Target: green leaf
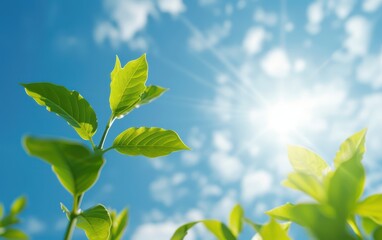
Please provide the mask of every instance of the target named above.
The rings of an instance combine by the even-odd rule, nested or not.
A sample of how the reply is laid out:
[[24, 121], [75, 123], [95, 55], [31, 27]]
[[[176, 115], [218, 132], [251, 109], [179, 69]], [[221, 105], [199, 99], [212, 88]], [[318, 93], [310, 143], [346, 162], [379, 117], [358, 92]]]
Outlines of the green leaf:
[[364, 231], [367, 235], [370, 235], [379, 225], [369, 218], [365, 217], [361, 217], [361, 221], [362, 227]]
[[115, 139], [112, 147], [115, 148], [118, 152], [129, 155], [143, 155], [149, 157], [156, 157], [168, 155], [172, 152], [182, 150], [188, 150], [190, 149], [186, 146], [175, 132], [171, 130], [166, 130], [161, 128], [151, 127], [153, 128], [141, 127], [139, 128], [130, 128], [126, 130], [119, 135]]
[[28, 237], [25, 233], [20, 230], [14, 229], [5, 229], [5, 231], [4, 232], [0, 234], [0, 237], [2, 237], [6, 239], [15, 240], [27, 240], [28, 238]]
[[283, 182], [283, 185], [290, 188], [301, 191], [307, 194], [313, 198], [320, 202], [322, 202], [326, 201], [325, 190], [322, 184], [317, 178], [316, 176], [307, 174], [300, 172], [294, 172], [290, 174], [289, 174], [287, 179]]
[[341, 144], [340, 148], [335, 157], [334, 162], [335, 167], [337, 167], [342, 163], [347, 161], [351, 159], [353, 159], [357, 161], [361, 161], [363, 157], [363, 155], [366, 149], [365, 148], [365, 138], [367, 130], [368, 129], [364, 129], [356, 133], [347, 139]]
[[354, 211], [358, 200], [362, 194], [364, 189], [365, 179], [365, 171], [360, 161], [346, 161], [341, 164], [334, 172], [327, 184], [327, 199], [329, 204], [336, 210], [338, 215], [342, 218], [348, 218]]
[[62, 203], [60, 203], [61, 210], [65, 213], [68, 219], [70, 219], [70, 216], [71, 214], [68, 208]]
[[238, 236], [241, 232], [243, 228], [243, 221], [244, 211], [242, 207], [238, 204], [236, 205], [235, 205], [231, 212], [229, 220], [229, 228], [235, 237], [239, 237]]
[[97, 206], [90, 208], [78, 215], [77, 219], [77, 227], [78, 227], [84, 230], [87, 237], [92, 240], [103, 240], [108, 239], [110, 233], [111, 223], [110, 215], [109, 214], [105, 207], [101, 205], [97, 205]]
[[382, 240], [382, 227], [380, 226], [374, 231], [373, 235], [373, 239], [376, 240]]
[[137, 59], [128, 62], [123, 68], [117, 55], [116, 60], [115, 66], [111, 74], [111, 82], [110, 86], [111, 90], [110, 95], [110, 107], [112, 111], [113, 118], [121, 118], [133, 109], [141, 100], [141, 96], [144, 92], [146, 88], [145, 85], [148, 75], [148, 67], [145, 53]]
[[52, 165], [52, 170], [57, 176], [62, 185], [74, 196], [76, 196], [86, 191], [94, 184], [98, 177], [104, 161], [102, 155], [93, 153], [86, 147], [80, 144], [73, 142], [61, 140], [36, 138], [28, 136], [24, 140], [24, 145], [27, 152], [31, 155], [40, 158], [48, 163]]
[[294, 146], [288, 146], [288, 156], [291, 163], [296, 172], [301, 172], [305, 174], [312, 175], [318, 178], [319, 180], [323, 175], [323, 174], [329, 170], [330, 170], [330, 168], [326, 162], [318, 155], [310, 150], [307, 149], [302, 147]]
[[261, 229], [260, 234], [263, 240], [276, 240], [274, 239], [281, 240], [289, 240], [291, 239], [288, 235], [286, 230], [278, 223], [273, 219], [271, 219], [269, 223], [265, 224]]
[[112, 221], [112, 225], [110, 237], [109, 239], [112, 240], [118, 240], [122, 239], [123, 235], [128, 223], [128, 211], [127, 209], [123, 209], [118, 216], [117, 216], [115, 212], [111, 215]]
[[13, 215], [8, 215], [6, 216], [2, 219], [0, 221], [0, 227], [6, 227], [20, 223], [20, 221], [17, 216]]
[[186, 235], [187, 235], [188, 231], [189, 230], [195, 225], [199, 223], [203, 223], [208, 230], [219, 240], [236, 240], [236, 239], [232, 233], [225, 224], [220, 222], [221, 221], [213, 220], [204, 220], [200, 221], [190, 222], [183, 225], [176, 230], [171, 239], [172, 240], [183, 240]]
[[3, 216], [4, 212], [4, 208], [2, 204], [0, 202], [0, 220]]
[[163, 93], [167, 91], [167, 89], [159, 86], [152, 85], [147, 87], [146, 88], [142, 95], [141, 94], [141, 99], [138, 105], [141, 106], [145, 104], [147, 104], [160, 97]]
[[97, 130], [97, 120], [95, 112], [90, 105], [78, 92], [69, 90], [62, 86], [42, 82], [42, 83], [20, 84], [25, 87], [26, 93], [34, 99], [40, 106], [45, 106], [47, 110], [55, 113], [65, 119], [75, 130], [79, 135], [79, 136], [85, 140], [90, 140]]
[[[294, 222], [306, 228], [318, 239], [330, 239], [353, 240], [347, 230], [346, 223], [346, 219], [337, 216], [335, 209], [327, 205], [319, 204], [301, 204], [295, 205], [288, 203], [284, 205], [271, 210], [266, 213], [270, 216], [281, 220], [285, 220]], [[330, 229], [330, 231], [323, 231], [323, 229]]]
[[255, 223], [251, 220], [247, 218], [245, 218], [243, 219], [245, 223], [246, 223], [257, 232], [261, 232], [260, 231], [262, 227], [262, 225], [260, 224]]
[[381, 225], [382, 225], [382, 194], [376, 194], [368, 197], [361, 202], [357, 204], [357, 206], [355, 212], [360, 215], [364, 217], [367, 217], [371, 219], [375, 222]]
[[27, 201], [26, 197], [22, 196], [18, 198], [13, 202], [13, 203], [11, 207], [10, 214], [15, 215], [19, 214], [25, 207], [27, 202]]

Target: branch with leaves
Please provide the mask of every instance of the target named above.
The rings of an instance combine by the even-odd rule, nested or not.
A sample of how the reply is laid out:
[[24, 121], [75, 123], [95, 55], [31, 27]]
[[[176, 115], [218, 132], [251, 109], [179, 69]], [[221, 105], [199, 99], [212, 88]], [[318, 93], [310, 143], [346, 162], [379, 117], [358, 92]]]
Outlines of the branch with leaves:
[[29, 238], [28, 237], [24, 232], [20, 230], [15, 228], [14, 226], [20, 223], [20, 220], [18, 215], [23, 211], [26, 205], [27, 201], [25, 197], [18, 197], [12, 204], [10, 210], [8, 214], [5, 214], [3, 205], [1, 203], [0, 206], [0, 239], [19, 240], [26, 240]]
[[22, 84], [27, 94], [35, 100], [41, 106], [63, 118], [78, 134], [82, 139], [90, 142], [92, 149], [81, 143], [59, 139], [48, 139], [29, 136], [24, 137], [24, 147], [29, 154], [39, 158], [51, 165], [53, 171], [62, 185], [73, 197], [73, 206], [71, 210], [61, 203], [61, 208], [66, 214], [69, 221], [64, 239], [68, 240], [72, 238], [73, 231], [76, 226], [84, 230], [88, 238], [94, 240], [114, 240], [121, 239], [125, 228], [127, 224], [128, 214], [125, 208], [119, 215], [115, 212], [111, 212], [102, 205], [97, 205], [81, 212], [80, 206], [85, 193], [95, 184], [105, 163], [104, 153], [114, 149], [123, 154], [131, 156], [141, 155], [152, 158], [167, 155], [176, 151], [189, 149], [174, 131], [155, 127], [149, 127], [129, 128], [117, 136], [111, 146], [104, 148], [104, 144], [110, 128], [116, 119], [120, 119], [139, 106], [149, 103], [162, 95], [167, 89], [157, 86], [146, 86], [148, 75], [148, 66], [145, 54], [137, 59], [130, 61], [123, 68], [118, 57], [111, 73], [110, 94], [109, 103], [110, 101], [111, 115], [97, 146], [94, 142], [93, 138], [97, 130], [98, 125], [96, 113], [86, 99], [75, 91], [70, 91], [64, 87], [45, 82]]
[[[294, 170], [283, 183], [286, 187], [303, 192], [316, 202], [293, 204], [289, 203], [275, 208], [266, 212], [272, 219], [265, 225], [256, 224], [244, 216], [244, 210], [238, 205], [234, 207], [231, 213], [228, 226], [217, 220], [203, 220], [184, 224], [176, 230], [171, 240], [183, 240], [187, 233], [195, 224], [202, 223], [218, 240], [237, 240], [245, 222], [257, 232], [253, 239], [260, 240], [287, 240], [291, 239], [287, 234], [291, 222], [295, 223], [307, 229], [314, 239], [325, 240], [352, 240], [367, 239], [382, 240], [382, 194], [375, 194], [361, 199], [364, 191], [366, 176], [362, 161], [365, 150], [365, 142], [366, 130], [364, 129], [354, 134], [343, 142], [334, 159], [334, 168], [330, 167], [319, 155], [308, 149], [297, 146], [288, 146], [288, 156]], [[288, 221], [284, 223], [279, 223], [274, 220]]]

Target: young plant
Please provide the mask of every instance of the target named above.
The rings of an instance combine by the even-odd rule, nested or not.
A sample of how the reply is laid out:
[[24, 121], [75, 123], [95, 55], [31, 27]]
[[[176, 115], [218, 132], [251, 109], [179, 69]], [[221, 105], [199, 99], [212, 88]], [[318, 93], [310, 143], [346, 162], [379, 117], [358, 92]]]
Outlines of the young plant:
[[148, 74], [148, 67], [145, 53], [137, 59], [130, 61], [123, 68], [118, 57], [111, 73], [110, 94], [109, 103], [110, 101], [111, 114], [98, 145], [94, 144], [93, 137], [97, 130], [98, 125], [96, 113], [85, 98], [75, 91], [70, 91], [64, 87], [45, 82], [22, 84], [27, 94], [35, 100], [41, 106], [63, 118], [78, 134], [82, 139], [90, 142], [92, 149], [81, 143], [66, 140], [41, 138], [29, 136], [24, 137], [24, 147], [29, 154], [39, 158], [51, 165], [53, 171], [62, 185], [73, 197], [73, 206], [70, 212], [65, 205], [61, 203], [61, 208], [66, 214], [69, 221], [65, 234], [64, 240], [71, 239], [73, 231], [76, 226], [84, 230], [87, 237], [93, 240], [120, 239], [127, 224], [127, 210], [123, 210], [120, 215], [112, 214], [102, 205], [97, 205], [84, 211], [79, 210], [84, 194], [96, 183], [105, 162], [104, 154], [108, 151], [113, 149], [123, 154], [132, 156], [141, 155], [148, 157], [157, 157], [167, 155], [175, 151], [189, 149], [174, 131], [155, 127], [133, 127], [124, 131], [117, 136], [111, 146], [104, 148], [104, 144], [109, 130], [115, 120], [120, 119], [139, 106], [149, 103], [163, 94], [167, 90], [158, 86], [146, 86]]
[[23, 210], [25, 207], [27, 202], [25, 197], [18, 197], [12, 204], [10, 210], [8, 214], [5, 214], [3, 205], [0, 202], [0, 239], [19, 240], [27, 240], [28, 236], [23, 232], [22, 231], [15, 228], [13, 226], [21, 222], [18, 216]]
[[230, 214], [228, 226], [222, 222], [218, 220], [210, 219], [190, 222], [183, 225], [176, 230], [171, 239], [172, 240], [183, 240], [186, 236], [189, 230], [197, 224], [202, 223], [210, 233], [211, 233], [219, 240], [235, 240], [239, 239], [239, 236], [243, 229], [243, 223], [247, 223], [251, 227], [257, 232], [253, 239], [258, 240], [290, 240], [290, 239], [287, 233], [289, 229], [290, 223], [280, 224], [273, 219], [272, 219], [267, 223], [263, 225], [257, 224], [253, 222], [249, 219], [245, 217], [243, 208], [238, 204], [233, 207]]
[[319, 156], [315, 153], [305, 148], [294, 146], [290, 146], [288, 150], [289, 158], [294, 170], [284, 182], [284, 185], [293, 189], [303, 192], [315, 200], [315, 203], [286, 204], [271, 210], [266, 213], [270, 216], [281, 220], [286, 220], [294, 222], [306, 228], [316, 239], [329, 240], [342, 239], [340, 240], [369, 239], [372, 234], [374, 239], [382, 239], [382, 194], [375, 194], [360, 200], [363, 194], [366, 176], [362, 161], [365, 150], [365, 140], [366, 130], [363, 130], [353, 135], [343, 142], [334, 159], [334, 168], [330, 168], [328, 164]]
[[[218, 240], [236, 240], [242, 229], [243, 222], [249, 224], [257, 233], [253, 239], [260, 240], [286, 240], [291, 239], [287, 234], [290, 223], [294, 222], [306, 228], [315, 239], [324, 240], [348, 240], [369, 239], [382, 240], [382, 194], [375, 194], [360, 200], [363, 194], [366, 176], [362, 161], [365, 150], [365, 140], [366, 130], [361, 130], [344, 141], [341, 145], [334, 159], [334, 169], [330, 167], [319, 155], [303, 147], [293, 146], [288, 146], [288, 156], [294, 170], [283, 183], [287, 187], [303, 192], [316, 201], [312, 203], [286, 204], [266, 212], [271, 218], [270, 222], [262, 226], [253, 222], [244, 216], [244, 212], [240, 205], [235, 206], [231, 213], [228, 227], [222, 222], [215, 220], [202, 220], [185, 224], [177, 229], [170, 240], [182, 240], [187, 235], [187, 231], [195, 225], [201, 222]], [[277, 223], [274, 219], [285, 220], [289, 222], [282, 224]]]

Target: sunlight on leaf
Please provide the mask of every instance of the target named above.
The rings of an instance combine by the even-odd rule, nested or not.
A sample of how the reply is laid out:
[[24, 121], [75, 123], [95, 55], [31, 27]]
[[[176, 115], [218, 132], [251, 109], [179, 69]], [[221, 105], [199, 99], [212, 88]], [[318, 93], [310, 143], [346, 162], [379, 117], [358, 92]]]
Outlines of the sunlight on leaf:
[[148, 67], [145, 53], [137, 59], [130, 61], [122, 68], [118, 56], [116, 57], [116, 61], [114, 69], [111, 73], [110, 94], [110, 107], [112, 111], [113, 118], [121, 118], [133, 109], [141, 100], [141, 96], [144, 92], [146, 88], [145, 85], [148, 75]]
[[29, 84], [20, 84], [25, 87], [26, 93], [34, 99], [40, 106], [46, 106], [47, 110], [55, 113], [65, 119], [75, 130], [79, 135], [79, 136], [85, 140], [90, 140], [97, 130], [97, 118], [94, 111], [90, 105], [78, 92], [69, 90], [62, 86], [49, 83], [31, 83]]
[[203, 221], [198, 221], [187, 223], [178, 228], [173, 235], [171, 239], [172, 240], [183, 240], [184, 238], [192, 227], [199, 223], [203, 223], [206, 228], [219, 240], [236, 240], [235, 236], [233, 234], [225, 224], [219, 221], [215, 220], [201, 220]]
[[74, 196], [76, 196], [86, 191], [94, 184], [98, 177], [104, 161], [101, 155], [94, 154], [87, 148], [79, 143], [61, 140], [36, 138], [28, 136], [24, 138], [24, 146], [27, 152], [31, 155], [40, 158], [48, 163], [52, 165], [52, 169], [57, 176], [62, 185]]
[[18, 198], [17, 198], [13, 203], [11, 207], [10, 213], [13, 215], [16, 215], [20, 213], [25, 208], [27, 200], [26, 201], [26, 197], [22, 196]]
[[188, 150], [190, 149], [186, 146], [175, 132], [171, 130], [167, 130], [160, 128], [154, 128], [141, 127], [139, 128], [130, 128], [126, 130], [119, 135], [115, 139], [112, 147], [116, 149], [118, 152], [129, 155], [143, 155], [149, 157], [156, 157], [168, 155], [172, 152], [182, 150]]
[[98, 205], [94, 207], [89, 209], [79, 214], [77, 223], [77, 227], [78, 227], [84, 230], [88, 239], [95, 240], [103, 240], [108, 239], [110, 232], [111, 224], [111, 220], [108, 212], [105, 207], [101, 205]]
[[110, 235], [109, 240], [118, 240], [122, 239], [123, 235], [128, 223], [128, 217], [129, 219], [128, 213], [128, 209], [124, 209], [118, 214], [118, 216], [116, 211], [112, 211], [110, 214], [112, 222], [111, 234]]
[[290, 188], [301, 191], [307, 194], [313, 198], [320, 202], [324, 202], [326, 198], [325, 194], [325, 190], [321, 182], [313, 175], [303, 174], [305, 173], [299, 172], [294, 172], [290, 174], [289, 174], [287, 179], [283, 181], [283, 185]]
[[371, 219], [375, 222], [381, 225], [382, 225], [382, 194], [376, 194], [368, 197], [358, 204], [355, 211], [358, 214], [362, 216], [367, 217]]
[[288, 156], [291, 163], [293, 167], [296, 172], [303, 172], [301, 173], [312, 175], [320, 179], [323, 175], [326, 172], [330, 169], [329, 166], [320, 156], [313, 152], [305, 148], [296, 146], [288, 146]]
[[146, 88], [142, 95], [141, 94], [141, 99], [139, 103], [138, 102], [138, 106], [143, 106], [141, 105], [147, 104], [160, 97], [163, 93], [167, 91], [167, 89], [159, 86], [152, 85], [147, 87]]
[[235, 237], [239, 237], [238, 236], [241, 232], [243, 228], [243, 221], [244, 211], [242, 207], [238, 204], [236, 205], [235, 205], [231, 212], [229, 220], [229, 227]]
[[342, 163], [351, 159], [353, 159], [357, 161], [361, 161], [363, 157], [363, 155], [366, 149], [365, 148], [365, 137], [367, 130], [368, 129], [364, 129], [356, 133], [344, 141], [341, 145], [339, 150], [338, 151], [334, 160], [335, 167], [337, 167]]

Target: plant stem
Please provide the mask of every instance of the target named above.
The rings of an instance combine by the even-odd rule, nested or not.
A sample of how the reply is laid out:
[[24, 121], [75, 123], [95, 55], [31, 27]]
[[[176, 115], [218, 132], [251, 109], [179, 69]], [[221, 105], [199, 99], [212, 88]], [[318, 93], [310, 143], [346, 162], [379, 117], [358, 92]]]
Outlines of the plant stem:
[[69, 222], [66, 230], [64, 240], [71, 240], [73, 232], [75, 228], [77, 222], [77, 218], [79, 213], [79, 209], [83, 196], [83, 194], [81, 194], [76, 198], [74, 198], [73, 208], [71, 213], [70, 214], [69, 218]]
[[106, 139], [106, 137], [110, 128], [113, 123], [114, 119], [113, 115], [112, 118], [111, 116], [106, 126], [102, 136], [100, 142], [98, 146], [99, 147], [97, 148], [102, 150], [104, 143]]

